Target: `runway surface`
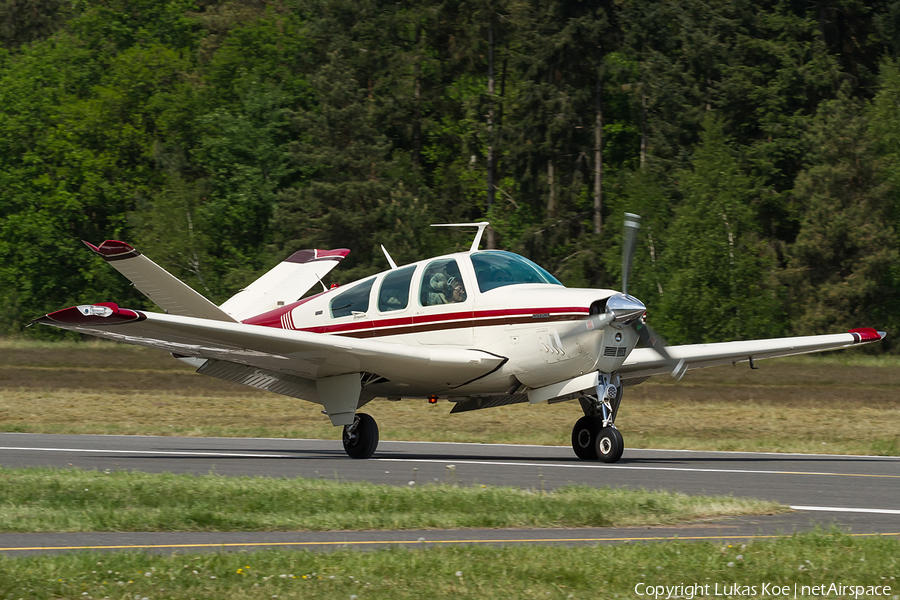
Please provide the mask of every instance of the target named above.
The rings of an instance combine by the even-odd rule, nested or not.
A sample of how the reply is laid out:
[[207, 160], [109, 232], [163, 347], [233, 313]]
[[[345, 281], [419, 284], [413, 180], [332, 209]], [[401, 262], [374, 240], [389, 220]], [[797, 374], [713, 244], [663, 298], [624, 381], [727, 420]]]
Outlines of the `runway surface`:
[[767, 536], [834, 524], [854, 533], [900, 535], [900, 458], [886, 457], [626, 449], [622, 459], [615, 465], [578, 461], [569, 447], [468, 444], [382, 441], [373, 459], [358, 461], [345, 456], [339, 440], [321, 440], [17, 434], [0, 434], [0, 463], [7, 467], [43, 466], [184, 473], [324, 478], [402, 485], [435, 481], [551, 489], [570, 484], [670, 490], [693, 494], [747, 496], [775, 500], [800, 509], [792, 515], [735, 519], [700, 525], [679, 527], [582, 530], [469, 530], [450, 532], [365, 532], [234, 534], [0, 534], [0, 552], [26, 552], [77, 547], [156, 547], [160, 550], [216, 548], [247, 549], [271, 544], [318, 549], [344, 545], [371, 547], [378, 544], [443, 543], [494, 543], [551, 539], [568, 543], [667, 538], [711, 538]]

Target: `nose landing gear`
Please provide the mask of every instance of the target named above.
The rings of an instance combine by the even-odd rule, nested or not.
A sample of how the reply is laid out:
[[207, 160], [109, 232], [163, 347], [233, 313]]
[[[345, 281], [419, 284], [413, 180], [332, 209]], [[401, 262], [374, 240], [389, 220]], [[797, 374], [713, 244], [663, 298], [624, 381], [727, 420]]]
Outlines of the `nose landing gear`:
[[607, 463], [616, 463], [621, 457], [624, 450], [624, 443], [622, 435], [615, 427], [614, 422], [622, 396], [622, 386], [618, 375], [608, 375], [601, 373], [594, 394], [586, 394], [578, 399], [586, 416], [576, 422], [572, 432], [572, 447], [577, 457], [583, 460], [600, 460]]

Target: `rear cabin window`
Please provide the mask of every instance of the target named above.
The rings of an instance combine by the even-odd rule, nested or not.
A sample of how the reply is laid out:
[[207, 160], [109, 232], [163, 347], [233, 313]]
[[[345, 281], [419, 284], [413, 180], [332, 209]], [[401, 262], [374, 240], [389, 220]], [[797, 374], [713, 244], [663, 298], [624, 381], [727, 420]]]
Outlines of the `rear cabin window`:
[[415, 265], [392, 271], [385, 276], [382, 281], [379, 293], [378, 302], [378, 310], [381, 312], [387, 312], [401, 310], [405, 309], [408, 305], [411, 280], [415, 270]]
[[533, 262], [519, 255], [504, 251], [484, 251], [471, 254], [471, 258], [480, 291], [484, 292], [501, 287], [518, 284], [546, 284], [563, 285], [548, 272]]
[[355, 312], [364, 313], [368, 311], [369, 305], [369, 296], [374, 283], [374, 279], [370, 279], [338, 295], [331, 302], [330, 307], [332, 319], [351, 315]]

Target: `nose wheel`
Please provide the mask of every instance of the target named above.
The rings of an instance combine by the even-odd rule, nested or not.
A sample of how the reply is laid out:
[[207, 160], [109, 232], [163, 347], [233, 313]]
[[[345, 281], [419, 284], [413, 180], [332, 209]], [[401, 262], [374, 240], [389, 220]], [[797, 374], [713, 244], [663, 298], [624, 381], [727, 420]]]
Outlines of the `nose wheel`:
[[621, 458], [624, 448], [624, 443], [622, 435], [618, 430], [613, 427], [606, 427], [601, 429], [596, 439], [596, 454], [599, 459], [606, 463], [615, 463]]
[[595, 416], [584, 416], [576, 422], [572, 432], [572, 447], [577, 457], [582, 460], [600, 460], [606, 463], [616, 463], [621, 457], [624, 450], [624, 442], [622, 434], [614, 427], [603, 427], [602, 418]]
[[585, 394], [579, 400], [585, 415], [575, 423], [572, 433], [572, 447], [577, 457], [583, 460], [600, 460], [606, 463], [616, 463], [621, 457], [624, 450], [624, 443], [622, 435], [614, 426], [614, 422], [622, 396], [621, 380], [617, 374], [600, 373], [593, 394]]
[[374, 453], [377, 447], [379, 439], [379, 433], [376, 421], [370, 415], [363, 413], [357, 413], [353, 424], [344, 426], [342, 439], [344, 449], [348, 456], [355, 459], [366, 459], [371, 457]]
[[572, 447], [577, 457], [583, 460], [598, 460], [597, 446], [598, 436], [603, 427], [602, 418], [595, 416], [584, 416], [578, 420], [573, 428], [572, 435]]

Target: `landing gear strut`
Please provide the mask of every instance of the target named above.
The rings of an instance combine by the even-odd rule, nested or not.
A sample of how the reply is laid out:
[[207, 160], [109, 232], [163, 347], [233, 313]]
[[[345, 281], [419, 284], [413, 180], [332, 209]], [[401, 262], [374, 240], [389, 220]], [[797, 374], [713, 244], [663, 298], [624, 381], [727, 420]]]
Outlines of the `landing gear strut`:
[[586, 394], [579, 399], [585, 416], [577, 421], [572, 432], [572, 446], [575, 453], [581, 460], [601, 460], [607, 463], [615, 463], [621, 458], [624, 448], [623, 437], [614, 424], [615, 419], [622, 396], [622, 388], [619, 376], [600, 373], [599, 381], [594, 395]]
[[377, 447], [379, 439], [379, 431], [376, 421], [370, 415], [363, 413], [356, 413], [354, 423], [343, 427], [343, 447], [348, 456], [357, 459], [366, 459], [371, 457], [374, 453]]

